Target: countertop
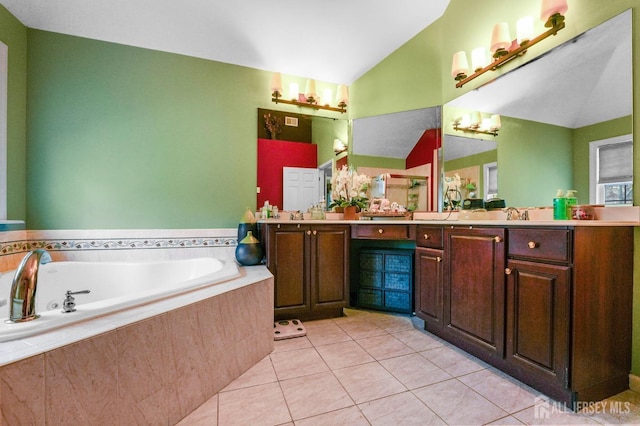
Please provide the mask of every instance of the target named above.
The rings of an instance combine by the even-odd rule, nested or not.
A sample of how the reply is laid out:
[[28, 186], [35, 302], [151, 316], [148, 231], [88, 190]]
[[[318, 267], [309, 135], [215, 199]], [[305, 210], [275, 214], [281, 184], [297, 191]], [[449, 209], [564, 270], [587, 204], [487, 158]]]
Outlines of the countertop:
[[447, 220], [437, 219], [392, 220], [300, 220], [278, 219], [261, 219], [257, 221], [262, 224], [321, 224], [328, 225], [335, 224], [364, 225], [376, 226], [377, 225], [439, 225], [462, 226], [508, 226], [531, 227], [568, 227], [587, 226], [591, 227], [606, 226], [640, 226], [640, 222], [636, 221], [606, 220], [461, 220], [451, 219]]

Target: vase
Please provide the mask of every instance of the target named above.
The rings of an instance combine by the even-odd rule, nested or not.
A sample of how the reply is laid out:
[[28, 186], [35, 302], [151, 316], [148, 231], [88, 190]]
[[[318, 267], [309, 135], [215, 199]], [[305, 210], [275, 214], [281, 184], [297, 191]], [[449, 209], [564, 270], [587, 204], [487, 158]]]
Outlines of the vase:
[[333, 208], [336, 213], [344, 213], [344, 207], [337, 206]]
[[345, 207], [344, 208], [344, 220], [356, 220], [357, 206], [347, 206]]
[[242, 265], [249, 266], [260, 264], [264, 256], [264, 249], [258, 240], [253, 236], [252, 231], [247, 231], [246, 237], [243, 238], [238, 244], [235, 251], [236, 260]]

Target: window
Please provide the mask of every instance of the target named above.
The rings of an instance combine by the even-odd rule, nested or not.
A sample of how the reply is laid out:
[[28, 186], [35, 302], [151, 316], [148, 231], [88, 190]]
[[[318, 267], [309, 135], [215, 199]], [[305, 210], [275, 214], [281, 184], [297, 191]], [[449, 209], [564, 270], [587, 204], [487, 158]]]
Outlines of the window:
[[590, 202], [595, 204], [616, 205], [629, 205], [633, 203], [632, 197], [633, 183], [633, 142], [630, 134], [624, 136], [590, 143]]
[[498, 197], [498, 186], [497, 175], [498, 171], [497, 166], [497, 162], [490, 163], [483, 164], [484, 178], [484, 199], [487, 200]]

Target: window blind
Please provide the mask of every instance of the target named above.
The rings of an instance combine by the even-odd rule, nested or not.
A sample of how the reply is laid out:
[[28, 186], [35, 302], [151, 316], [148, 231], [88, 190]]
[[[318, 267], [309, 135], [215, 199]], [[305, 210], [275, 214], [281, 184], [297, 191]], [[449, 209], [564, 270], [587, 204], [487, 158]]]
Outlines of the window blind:
[[603, 184], [610, 183], [631, 181], [633, 178], [633, 142], [626, 142], [604, 145], [598, 148], [598, 184]]

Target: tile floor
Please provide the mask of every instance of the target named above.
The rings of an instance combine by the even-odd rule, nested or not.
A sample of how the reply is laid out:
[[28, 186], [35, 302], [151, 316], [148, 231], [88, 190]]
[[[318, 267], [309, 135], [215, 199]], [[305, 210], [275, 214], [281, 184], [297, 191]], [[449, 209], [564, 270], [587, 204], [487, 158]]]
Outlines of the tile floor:
[[179, 425], [301, 425], [453, 425], [588, 424], [640, 424], [640, 394], [629, 390], [578, 413], [568, 412], [536, 391], [423, 330], [423, 322], [415, 317], [347, 309], [345, 317], [304, 323], [308, 336], [274, 342], [276, 350], [184, 419]]

